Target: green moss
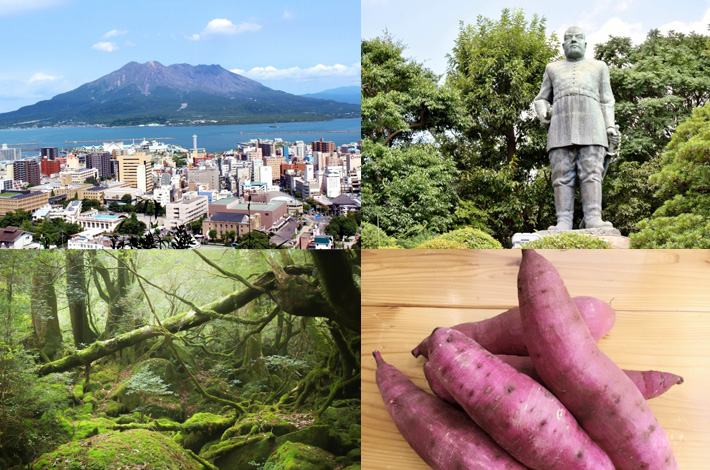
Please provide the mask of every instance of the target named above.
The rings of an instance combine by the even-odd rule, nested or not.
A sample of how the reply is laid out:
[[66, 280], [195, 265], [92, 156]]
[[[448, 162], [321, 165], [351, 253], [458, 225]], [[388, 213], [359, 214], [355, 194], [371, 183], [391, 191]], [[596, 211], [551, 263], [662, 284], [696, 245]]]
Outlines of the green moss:
[[244, 436], [259, 433], [269, 432], [277, 436], [283, 435], [297, 430], [296, 426], [273, 414], [269, 413], [257, 413], [255, 414], [249, 414], [245, 415], [233, 426], [226, 430], [222, 436], [222, 440], [226, 440], [238, 436]]
[[133, 375], [140, 373], [148, 372], [162, 379], [167, 385], [174, 385], [177, 379], [177, 375], [174, 366], [169, 360], [160, 358], [151, 358], [153, 359], [148, 359], [139, 363], [134, 366], [132, 371]]
[[264, 462], [274, 449], [274, 435], [270, 433], [249, 437], [239, 437], [220, 441], [220, 443], [212, 446], [200, 456], [208, 460], [214, 460], [215, 465], [223, 469], [236, 469], [251, 468], [249, 462], [256, 462], [260, 464]]
[[319, 448], [311, 446], [306, 444], [286, 442], [275, 450], [267, 460], [264, 466], [264, 470], [331, 470], [335, 465], [335, 457], [331, 454]]
[[203, 466], [196, 461], [170, 438], [159, 433], [143, 430], [130, 430], [123, 432], [109, 432], [97, 435], [88, 440], [76, 441], [63, 445], [53, 452], [45, 454], [35, 462], [33, 468], [37, 470], [107, 470], [140, 469], [163, 470], [202, 470]]
[[305, 444], [323, 449], [336, 454], [342, 452], [342, 444], [337, 433], [328, 426], [316, 425], [292, 432], [276, 438], [276, 445], [279, 446], [288, 442]]
[[112, 417], [116, 417], [128, 411], [125, 405], [116, 401], [109, 400], [106, 405], [105, 412], [107, 416]]
[[49, 410], [42, 415], [39, 422], [39, 427], [43, 434], [51, 436], [59, 442], [66, 442], [70, 440], [75, 432], [71, 421], [66, 418], [60, 411], [54, 410]]
[[82, 384], [78, 384], [73, 387], [72, 392], [72, 393], [77, 399], [81, 400], [84, 394], [84, 389]]
[[72, 438], [72, 440], [76, 440], [85, 439], [107, 431], [115, 424], [114, 421], [104, 418], [94, 418], [92, 419], [75, 421], [72, 423], [74, 431]]
[[197, 413], [183, 423], [182, 429], [173, 439], [183, 447], [191, 450], [197, 453], [208, 442], [219, 436], [228, 428], [232, 425], [235, 419], [233, 415], [229, 416], [224, 416], [208, 413]]

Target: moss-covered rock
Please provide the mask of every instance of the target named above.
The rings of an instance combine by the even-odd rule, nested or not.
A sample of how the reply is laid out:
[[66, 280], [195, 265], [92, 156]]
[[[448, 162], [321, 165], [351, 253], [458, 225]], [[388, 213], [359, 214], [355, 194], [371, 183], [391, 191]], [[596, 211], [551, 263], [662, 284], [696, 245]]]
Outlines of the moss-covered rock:
[[279, 446], [287, 442], [307, 444], [308, 445], [321, 448], [336, 455], [346, 452], [350, 449], [344, 449], [344, 445], [337, 432], [336, 432], [328, 426], [320, 425], [316, 425], [292, 432], [276, 438], [276, 445]]
[[182, 426], [182, 430], [173, 439], [183, 447], [198, 453], [206, 443], [222, 435], [234, 422], [234, 416], [225, 416], [209, 413], [198, 413], [190, 417]]
[[222, 441], [233, 437], [250, 435], [268, 432], [272, 433], [276, 436], [280, 436], [294, 431], [297, 429], [295, 425], [272, 413], [258, 413], [254, 414], [249, 414], [245, 415], [233, 426], [226, 430], [222, 436]]
[[319, 448], [305, 444], [299, 443], [286, 442], [275, 450], [268, 458], [264, 466], [264, 470], [332, 470], [335, 465], [335, 457], [331, 454]]
[[204, 459], [212, 461], [220, 470], [255, 470], [254, 464], [262, 465], [275, 448], [275, 437], [272, 433], [267, 433], [262, 435], [224, 439], [201, 454]]
[[60, 447], [53, 452], [45, 454], [35, 462], [33, 468], [37, 470], [107, 470], [140, 469], [163, 470], [204, 470], [203, 466], [170, 438], [159, 433], [145, 430], [129, 430], [124, 432], [109, 432], [100, 434], [89, 439], [71, 442]]
[[105, 414], [110, 417], [116, 417], [128, 411], [127, 407], [122, 403], [116, 401], [110, 400], [106, 403]]

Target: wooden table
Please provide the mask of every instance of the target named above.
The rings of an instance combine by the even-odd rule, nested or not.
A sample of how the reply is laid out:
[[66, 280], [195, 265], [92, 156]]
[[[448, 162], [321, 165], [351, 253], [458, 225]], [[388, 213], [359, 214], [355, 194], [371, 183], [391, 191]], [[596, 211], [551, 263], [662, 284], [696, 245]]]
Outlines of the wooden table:
[[[556, 266], [572, 296], [590, 295], [611, 303], [617, 313], [617, 321], [611, 332], [598, 344], [622, 368], [643, 370], [652, 369], [669, 371], [684, 377], [685, 383], [674, 387], [664, 395], [648, 402], [668, 436], [681, 470], [710, 469], [710, 250], [539, 250]], [[370, 250], [363, 252], [362, 325], [363, 374], [362, 385], [362, 470], [408, 469], [415, 470], [428, 468], [401, 437], [386, 410], [375, 384], [375, 362], [370, 353], [378, 349], [385, 360], [405, 373], [420, 387], [429, 390], [422, 371], [423, 358], [414, 359], [409, 352], [434, 328], [490, 317], [517, 304], [516, 279], [521, 256], [518, 250], [451, 251], [447, 250]]]

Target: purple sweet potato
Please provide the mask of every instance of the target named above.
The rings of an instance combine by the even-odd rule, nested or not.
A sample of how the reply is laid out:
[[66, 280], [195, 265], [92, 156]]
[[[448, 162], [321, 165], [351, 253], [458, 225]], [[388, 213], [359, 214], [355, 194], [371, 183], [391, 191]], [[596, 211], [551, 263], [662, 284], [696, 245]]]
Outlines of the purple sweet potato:
[[579, 426], [573, 417], [553, 394], [529, 377], [518, 372], [459, 331], [440, 327], [432, 333], [429, 352], [431, 366], [438, 379], [475, 422], [516, 459], [532, 469], [547, 470], [615, 470], [612, 462], [604, 452]]
[[464, 413], [436, 397], [418, 388], [401, 372], [384, 361], [376, 350], [373, 354], [377, 363], [376, 381], [387, 409], [400, 433], [420, 457], [435, 470], [452, 470], [459, 469], [482, 470], [525, 470], [525, 467], [514, 459], [499, 446]]
[[[628, 370], [621, 369], [634, 383], [641, 392], [646, 400], [654, 398], [661, 395], [670, 389], [674, 385], [683, 383], [683, 378], [677, 375], [671, 373], [651, 370], [645, 371]], [[497, 355], [502, 361], [508, 364], [518, 371], [532, 378], [536, 381], [544, 385], [544, 383], [537, 373], [529, 356]], [[452, 396], [438, 380], [431, 367], [430, 363], [424, 363], [424, 374], [431, 389], [438, 397], [448, 402], [458, 406]]]
[[[467, 336], [473, 339], [483, 347], [494, 354], [504, 354], [524, 356], [528, 355], [523, 336], [519, 313], [519, 307], [514, 307], [494, 317], [477, 322], [473, 322], [456, 325], [450, 328], [463, 332]], [[608, 303], [593, 297], [581, 296], [573, 299], [595, 339], [599, 340], [611, 330], [615, 321], [615, 312]], [[426, 338], [411, 352], [417, 358], [420, 354], [428, 357]]]
[[518, 290], [520, 313], [526, 344], [536, 370], [550, 389], [577, 419], [582, 427], [607, 453], [619, 470], [656, 470], [679, 469], [668, 438], [637, 387], [597, 346], [569, 294], [559, 274], [551, 263], [532, 250], [523, 250], [518, 279]]

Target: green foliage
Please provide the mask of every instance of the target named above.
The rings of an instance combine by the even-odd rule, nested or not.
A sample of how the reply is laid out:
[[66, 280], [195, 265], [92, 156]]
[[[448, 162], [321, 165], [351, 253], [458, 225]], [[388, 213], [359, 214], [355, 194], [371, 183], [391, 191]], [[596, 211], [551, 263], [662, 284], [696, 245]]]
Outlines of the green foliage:
[[83, 199], [82, 201], [82, 205], [81, 212], [86, 212], [93, 209], [101, 209], [102, 205], [101, 206], [101, 201], [94, 199]]
[[16, 211], [7, 212], [4, 216], [0, 218], [0, 228], [4, 228], [8, 226], [21, 227], [24, 222], [31, 221], [33, 215], [22, 209], [19, 209]]
[[251, 231], [239, 237], [238, 242], [239, 244], [237, 248], [242, 249], [267, 249], [270, 247], [268, 235], [262, 232], [258, 231]]
[[208, 236], [210, 240], [213, 240], [217, 238], [217, 231], [214, 229], [210, 229], [208, 233]]
[[30, 231], [34, 233], [33, 240], [44, 243], [47, 247], [53, 245], [61, 247], [66, 244], [71, 236], [84, 230], [79, 224], [73, 224], [67, 223], [62, 219], [57, 218], [53, 219], [46, 219], [37, 224], [33, 225]]
[[337, 216], [333, 217], [325, 229], [325, 233], [339, 239], [345, 237], [354, 236], [358, 230], [358, 226], [355, 217]]
[[621, 157], [627, 161], [645, 161], [657, 157], [670, 140], [676, 126], [689, 117], [693, 109], [702, 106], [710, 101], [710, 56], [707, 52], [708, 37], [694, 33], [687, 34], [671, 31], [665, 35], [656, 30], [651, 30], [642, 44], [633, 47], [630, 38], [613, 37], [607, 42], [596, 46], [594, 57], [609, 65], [611, 85], [616, 101], [616, 119], [622, 132]]
[[388, 234], [400, 237], [426, 229], [440, 233], [451, 227], [453, 220], [452, 213], [457, 200], [456, 196], [452, 190], [456, 176], [456, 170], [453, 162], [441, 154], [434, 145], [419, 144], [401, 148], [392, 148], [366, 139], [363, 144], [363, 151], [366, 161], [363, 171], [363, 215], [365, 222], [377, 225]]
[[362, 230], [361, 237], [363, 249], [372, 249], [395, 246], [395, 242], [383, 231], [376, 226], [365, 221], [362, 225]]
[[458, 229], [441, 235], [436, 238], [443, 240], [450, 240], [462, 243], [469, 249], [503, 249], [502, 245], [496, 240], [488, 234], [480, 230], [472, 228], [466, 228], [462, 229]]
[[156, 375], [149, 370], [134, 373], [125, 383], [129, 393], [148, 394], [152, 394], [162, 396], [177, 394], [169, 390], [169, 385], [164, 382], [162, 378]]
[[[479, 16], [475, 25], [460, 24], [459, 33], [449, 59], [447, 84], [458, 91], [463, 98], [464, 106], [473, 116], [461, 130], [465, 136], [477, 145], [480, 150], [480, 164], [495, 168], [517, 156], [527, 165], [544, 163], [545, 147], [539, 137], [544, 135], [544, 131], [539, 124], [530, 105], [540, 88], [541, 79], [547, 64], [559, 57], [557, 37], [553, 34], [548, 37], [544, 19], [534, 15], [529, 24], [522, 10], [503, 9], [500, 20], [496, 21]], [[531, 138], [534, 133], [538, 138]]]
[[525, 244], [522, 248], [539, 249], [611, 249], [612, 247], [606, 240], [573, 232], [566, 232], [558, 234], [543, 237]]
[[127, 193], [123, 195], [120, 200], [125, 204], [131, 204], [133, 200], [133, 196], [131, 194]]
[[146, 228], [146, 224], [138, 220], [135, 212], [133, 212], [130, 217], [125, 219], [121, 222], [119, 224], [116, 229], [116, 232], [120, 234], [137, 235], [141, 235], [145, 232]]
[[362, 136], [377, 142], [392, 145], [410, 140], [415, 133], [421, 131], [442, 132], [453, 123], [462, 120], [462, 113], [457, 93], [452, 89], [438, 86], [439, 77], [421, 64], [402, 56], [405, 46], [385, 32], [384, 37], [361, 41], [362, 73], [361, 77], [362, 99], [361, 109], [362, 119]]
[[631, 248], [646, 249], [656, 248], [661, 249], [692, 249], [710, 248], [710, 218], [697, 214], [685, 213], [672, 217], [655, 217], [651, 219], [645, 219], [638, 224], [639, 232], [630, 234]]
[[623, 234], [633, 233], [639, 229], [637, 224], [641, 220], [650, 216], [660, 205], [662, 201], [656, 194], [659, 185], [649, 179], [651, 175], [660, 170], [660, 163], [658, 158], [643, 163], [632, 161], [619, 163], [613, 177], [605, 179], [603, 188], [604, 202], [604, 220], [609, 220]]
[[57, 374], [37, 379], [36, 355], [28, 351], [22, 346], [13, 347], [0, 340], [0, 421], [2, 425], [0, 435], [0, 467], [7, 468], [14, 459], [19, 458], [26, 461], [35, 458], [53, 445], [54, 430], [50, 428], [43, 431], [34, 426], [33, 420], [37, 420], [46, 412], [58, 411], [68, 405], [69, 394], [68, 390], [70, 382], [67, 374]]
[[710, 103], [703, 107], [696, 109], [690, 119], [679, 125], [660, 162], [659, 169], [650, 176], [649, 180], [657, 189], [655, 197], [663, 201], [662, 205], [657, 209], [649, 219], [645, 219], [637, 225], [641, 232], [631, 235], [632, 246], [648, 248], [652, 247], [667, 248], [694, 248], [707, 247], [708, 222], [710, 222]]
[[467, 248], [465, 244], [459, 241], [437, 237], [422, 243], [415, 248], [420, 249], [465, 249]]

